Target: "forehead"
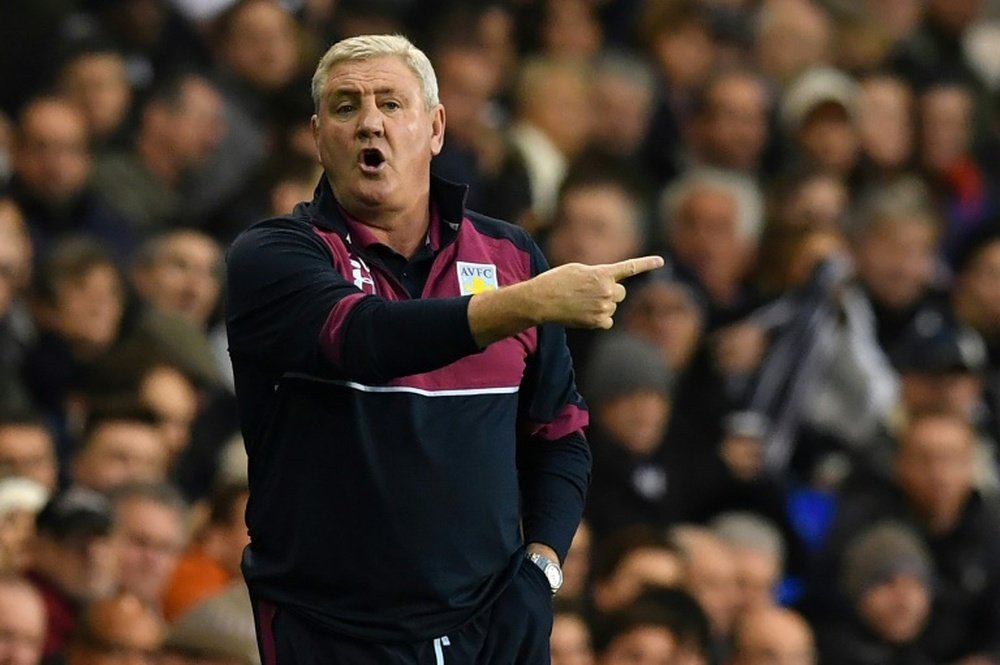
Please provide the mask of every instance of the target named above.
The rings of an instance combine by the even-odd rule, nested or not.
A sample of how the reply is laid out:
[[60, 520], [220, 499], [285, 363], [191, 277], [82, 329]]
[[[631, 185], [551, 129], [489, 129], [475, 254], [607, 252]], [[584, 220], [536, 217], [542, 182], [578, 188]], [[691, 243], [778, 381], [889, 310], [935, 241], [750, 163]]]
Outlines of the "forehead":
[[368, 92], [379, 89], [390, 89], [400, 92], [413, 92], [419, 95], [421, 82], [400, 56], [388, 55], [358, 60], [341, 61], [332, 66], [324, 86], [324, 94]]

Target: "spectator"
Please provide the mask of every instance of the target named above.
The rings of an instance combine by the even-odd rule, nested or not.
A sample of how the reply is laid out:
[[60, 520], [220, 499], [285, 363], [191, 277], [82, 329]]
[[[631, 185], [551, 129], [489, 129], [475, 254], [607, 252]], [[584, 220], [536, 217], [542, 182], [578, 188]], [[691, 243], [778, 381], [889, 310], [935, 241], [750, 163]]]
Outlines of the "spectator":
[[[814, 665], [816, 661], [816, 651], [814, 645], [813, 632], [808, 623], [798, 614], [790, 610], [774, 607], [762, 607], [751, 611], [741, 617], [734, 630], [733, 654], [729, 665], [772, 665], [778, 663], [785, 665]], [[831, 662], [841, 664], [840, 660]]]
[[686, 494], [684, 480], [675, 471], [679, 459], [663, 446], [670, 415], [672, 378], [660, 359], [656, 348], [644, 341], [620, 333], [600, 341], [594, 348], [581, 384], [581, 391], [591, 408], [593, 423], [588, 437], [596, 466], [603, 471], [592, 480], [584, 515], [597, 538], [602, 539], [615, 530], [635, 525], [663, 528], [684, 517]]
[[921, 644], [933, 662], [952, 662], [970, 657], [997, 658], [996, 611], [1000, 590], [996, 571], [1000, 570], [1000, 533], [995, 509], [973, 486], [973, 436], [969, 423], [953, 414], [932, 413], [915, 414], [901, 434], [894, 457], [894, 480], [892, 484], [877, 483], [846, 494], [826, 541], [826, 553], [819, 561], [813, 585], [818, 594], [813, 598], [824, 605], [828, 614], [836, 611], [828, 584], [819, 579], [833, 580], [849, 538], [870, 526], [887, 519], [899, 520], [919, 534], [931, 554], [936, 572], [936, 603]]
[[178, 490], [169, 484], [151, 484], [129, 483], [116, 488], [112, 496], [116, 538], [119, 546], [119, 570], [121, 590], [134, 596], [158, 615], [162, 613], [161, 601], [168, 584], [173, 577], [187, 538], [187, 507]]
[[249, 537], [244, 520], [248, 491], [245, 483], [232, 483], [218, 488], [211, 496], [207, 521], [194, 535], [191, 546], [181, 558], [163, 594], [163, 609], [165, 617], [171, 621], [235, 580], [240, 579], [240, 565], [244, 549], [249, 542]]
[[939, 253], [952, 264], [960, 247], [979, 227], [985, 227], [997, 212], [998, 202], [995, 194], [996, 180], [979, 162], [973, 152], [973, 139], [975, 103], [974, 92], [970, 87], [957, 83], [939, 82], [925, 89], [918, 99], [920, 146], [919, 162], [933, 191], [944, 222], [939, 243]]
[[763, 201], [757, 186], [745, 177], [709, 169], [699, 169], [687, 173], [665, 191], [661, 200], [660, 216], [667, 244], [680, 269], [690, 272], [707, 295], [709, 302], [709, 329], [731, 321], [750, 310], [755, 298], [748, 283], [762, 226]]
[[769, 140], [769, 118], [771, 99], [765, 81], [751, 69], [735, 69], [721, 72], [709, 78], [696, 100], [692, 137], [695, 162], [701, 165], [731, 170], [755, 177], [762, 174], [764, 152]]
[[581, 613], [574, 609], [572, 605], [566, 605], [559, 602], [561, 598], [556, 600], [553, 623], [550, 640], [551, 648], [551, 665], [594, 665], [594, 655], [591, 641], [590, 630]]
[[68, 455], [68, 415], [71, 394], [80, 383], [84, 374], [105, 359], [120, 337], [125, 304], [122, 280], [113, 259], [99, 244], [86, 238], [70, 238], [59, 243], [39, 267], [32, 291], [32, 306], [39, 333], [24, 361], [22, 375], [33, 402], [43, 414], [55, 422], [58, 454], [63, 462]]
[[623, 609], [628, 606], [647, 589], [678, 586], [683, 576], [683, 566], [680, 555], [674, 545], [659, 531], [640, 527], [617, 532], [604, 540], [594, 559], [591, 595], [596, 612], [600, 615]]
[[168, 459], [166, 447], [161, 438], [156, 418], [148, 409], [125, 406], [99, 409], [90, 414], [87, 425], [72, 459], [72, 479], [75, 484], [106, 495], [122, 484], [133, 481], [152, 482], [165, 481]]
[[696, 599], [708, 618], [711, 632], [711, 653], [714, 662], [723, 662], [730, 651], [733, 631], [740, 607], [740, 590], [738, 586], [736, 562], [735, 557], [726, 544], [705, 528], [688, 525], [679, 525], [672, 530], [671, 536], [678, 545], [684, 564], [684, 576], [681, 586]]
[[32, 480], [47, 490], [52, 491], [56, 488], [58, 477], [58, 470], [52, 435], [42, 420], [27, 413], [0, 417], [0, 477], [22, 477]]
[[246, 586], [241, 582], [236, 582], [200, 603], [175, 621], [171, 626], [164, 644], [160, 661], [164, 665], [260, 665], [252, 608]]
[[785, 133], [794, 146], [799, 160], [803, 166], [828, 170], [843, 178], [852, 175], [859, 161], [859, 137], [856, 125], [858, 109], [858, 88], [853, 79], [839, 70], [823, 67], [807, 70], [794, 80], [785, 91], [781, 101], [780, 116]]
[[92, 602], [83, 612], [77, 632], [71, 638], [66, 650], [66, 665], [114, 665], [123, 661], [133, 665], [154, 665], [163, 639], [164, 627], [160, 619], [137, 598], [124, 593]]
[[117, 551], [113, 539], [113, 519], [107, 499], [87, 490], [73, 489], [52, 497], [36, 518], [36, 534], [32, 548], [32, 567], [27, 576], [41, 593], [46, 607], [47, 625], [44, 652], [47, 657], [62, 652], [74, 630], [83, 607], [86, 603], [111, 595], [117, 587], [119, 581]]
[[737, 582], [741, 596], [738, 613], [742, 616], [754, 611], [772, 607], [775, 603], [777, 589], [784, 569], [785, 555], [785, 545], [781, 532], [769, 521], [751, 513], [732, 512], [720, 515], [713, 519], [710, 526], [714, 534], [731, 549], [735, 561]]
[[221, 251], [216, 242], [202, 232], [192, 229], [173, 229], [153, 236], [140, 247], [131, 274], [131, 281], [144, 306], [138, 309], [136, 325], [151, 337], [155, 346], [163, 351], [163, 355], [202, 387], [213, 389], [231, 382], [231, 364], [221, 349], [216, 348], [222, 332], [212, 327], [221, 291]]
[[23, 106], [18, 116], [13, 156], [14, 176], [10, 185], [11, 194], [25, 216], [35, 253], [41, 257], [46, 256], [60, 238], [73, 233], [90, 234], [106, 243], [119, 261], [126, 261], [134, 249], [136, 240], [133, 219], [113, 210], [98, 188], [91, 186], [93, 160], [90, 145], [91, 139], [84, 114], [74, 103], [64, 97], [37, 97]]
[[694, 0], [647, 0], [641, 4], [638, 35], [640, 43], [658, 75], [660, 94], [655, 102], [640, 162], [658, 188], [677, 177], [682, 167], [680, 151], [676, 148], [682, 143], [684, 129], [690, 120], [694, 96], [716, 64], [718, 55], [716, 46], [712, 40], [707, 16]]
[[865, 185], [870, 188], [876, 188], [881, 183], [897, 177], [910, 167], [915, 156], [915, 139], [914, 94], [906, 81], [888, 73], [877, 73], [862, 79], [859, 90], [857, 125], [861, 149], [867, 166], [870, 170], [871, 182]]
[[199, 396], [192, 382], [178, 369], [166, 364], [161, 364], [153, 367], [145, 374], [139, 388], [139, 398], [157, 417], [162, 441], [167, 450], [170, 466], [175, 466], [179, 458], [187, 448], [191, 440], [191, 429], [199, 408]]
[[[522, 221], [529, 212], [532, 203], [530, 185], [524, 160], [498, 126], [494, 99], [498, 92], [499, 74], [483, 48], [477, 42], [470, 43], [449, 35], [436, 50], [432, 59], [438, 78], [439, 98], [448, 110], [445, 145], [432, 162], [432, 171], [444, 178], [469, 185], [468, 206], [497, 218]], [[310, 199], [315, 180], [304, 200]]]
[[931, 613], [933, 597], [933, 570], [930, 555], [917, 536], [900, 524], [885, 522], [859, 534], [846, 549], [840, 582], [852, 608], [851, 617], [823, 630], [820, 635], [821, 654], [826, 661], [846, 665], [919, 665], [939, 662], [929, 658], [917, 642]]
[[96, 189], [114, 208], [134, 222], [145, 234], [182, 222], [189, 223], [199, 221], [185, 218], [187, 202], [185, 194], [186, 180], [196, 168], [203, 166], [218, 147], [224, 132], [221, 97], [213, 84], [203, 77], [195, 74], [184, 74], [160, 83], [152, 90], [139, 110], [140, 118], [133, 149], [104, 156], [97, 163], [93, 178]]
[[625, 164], [633, 164], [640, 158], [645, 138], [650, 128], [656, 91], [656, 78], [650, 66], [644, 60], [628, 52], [610, 51], [598, 58], [594, 65], [592, 92], [594, 120], [591, 138], [591, 147], [602, 153], [619, 159]]
[[22, 578], [13, 576], [0, 577], [0, 662], [10, 665], [41, 665], [46, 633], [46, 607], [37, 590], [27, 581]]
[[515, 120], [510, 130], [510, 137], [524, 161], [529, 179], [532, 202], [531, 220], [525, 223], [525, 228], [534, 233], [549, 223], [555, 209], [559, 188], [573, 159], [581, 153], [589, 140], [592, 122], [588, 100], [590, 92], [590, 72], [575, 62], [550, 58], [533, 60], [525, 63], [520, 73], [516, 93], [516, 107]]
[[766, 0], [759, 9], [755, 47], [756, 61], [762, 72], [779, 88], [783, 88], [806, 70], [819, 65], [829, 64], [833, 49], [834, 28], [830, 16], [816, 3], [811, 0]]
[[935, 246], [938, 224], [921, 181], [908, 178], [882, 190], [862, 204], [852, 238], [853, 256], [861, 289], [869, 303], [879, 344], [885, 353], [890, 354], [900, 336], [921, 313], [939, 309], [933, 286]]
[[624, 665], [638, 663], [645, 665], [676, 663], [680, 665], [707, 665], [708, 623], [704, 613], [692, 597], [677, 589], [661, 589], [639, 598], [635, 603], [612, 614], [595, 629], [595, 647], [600, 665]]
[[931, 81], [943, 78], [962, 81], [968, 85], [981, 86], [981, 82], [969, 62], [962, 45], [962, 37], [980, 14], [984, 3], [980, 0], [927, 0], [922, 21], [903, 41], [890, 59], [892, 67], [917, 88], [922, 88]]
[[680, 278], [670, 265], [651, 272], [648, 279], [633, 287], [622, 313], [621, 322], [626, 331], [657, 346], [663, 363], [672, 374], [681, 375], [688, 369], [702, 340], [706, 302], [703, 295], [691, 284]]
[[99, 153], [114, 147], [119, 147], [127, 142], [127, 124], [133, 97], [124, 56], [109, 45], [96, 43], [85, 45], [75, 52], [62, 66], [59, 78], [60, 88], [69, 100], [76, 104], [85, 116], [88, 130], [92, 142]]
[[25, 572], [31, 564], [30, 546], [35, 536], [35, 523], [37, 514], [48, 500], [50, 493], [48, 489], [26, 478], [8, 477], [0, 481], [0, 574], [20, 574]]

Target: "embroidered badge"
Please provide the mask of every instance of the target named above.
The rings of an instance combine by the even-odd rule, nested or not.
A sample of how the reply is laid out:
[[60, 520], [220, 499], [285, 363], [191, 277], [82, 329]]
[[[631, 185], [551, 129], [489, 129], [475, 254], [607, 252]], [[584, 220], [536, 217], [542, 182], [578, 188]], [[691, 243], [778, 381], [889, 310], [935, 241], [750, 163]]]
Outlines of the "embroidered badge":
[[498, 281], [496, 265], [465, 262], [459, 261], [456, 266], [461, 295], [472, 295], [498, 289]]

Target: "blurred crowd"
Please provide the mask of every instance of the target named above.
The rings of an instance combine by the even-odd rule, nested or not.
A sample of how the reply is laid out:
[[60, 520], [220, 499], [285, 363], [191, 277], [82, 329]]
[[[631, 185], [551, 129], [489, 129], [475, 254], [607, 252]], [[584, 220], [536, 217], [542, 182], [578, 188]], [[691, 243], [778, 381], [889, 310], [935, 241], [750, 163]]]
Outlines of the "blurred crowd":
[[983, 0], [33, 0], [0, 6], [0, 663], [259, 665], [250, 606], [239, 575], [247, 486], [223, 321], [225, 247], [244, 227], [310, 199], [320, 175], [311, 136], [309, 79], [320, 54], [336, 39], [363, 33], [403, 32], [432, 57], [447, 115], [446, 143], [432, 170], [469, 186], [469, 207], [528, 228], [553, 264], [613, 262], [651, 251], [667, 257], [664, 269], [631, 280], [614, 331], [567, 331], [580, 389], [590, 407], [594, 476], [585, 516], [566, 563], [552, 637], [554, 665], [1000, 665], [1000, 187], [1000, 3]]

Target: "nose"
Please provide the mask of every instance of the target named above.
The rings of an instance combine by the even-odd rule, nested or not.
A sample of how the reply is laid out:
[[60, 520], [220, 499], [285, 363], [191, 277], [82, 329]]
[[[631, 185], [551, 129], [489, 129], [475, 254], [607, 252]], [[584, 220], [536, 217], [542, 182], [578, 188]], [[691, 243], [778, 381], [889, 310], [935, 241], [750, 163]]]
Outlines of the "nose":
[[381, 136], [384, 128], [382, 114], [374, 102], [366, 102], [362, 107], [360, 111], [357, 131], [359, 137], [364, 138], [375, 136]]

